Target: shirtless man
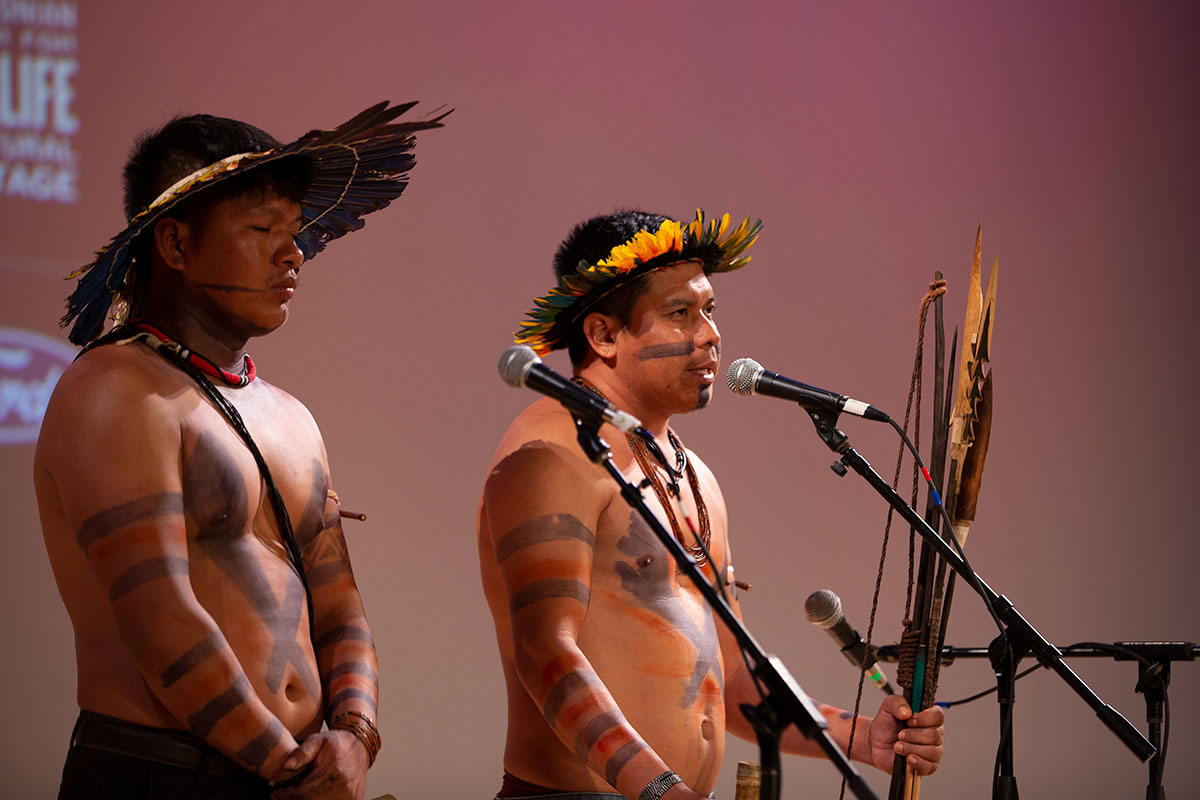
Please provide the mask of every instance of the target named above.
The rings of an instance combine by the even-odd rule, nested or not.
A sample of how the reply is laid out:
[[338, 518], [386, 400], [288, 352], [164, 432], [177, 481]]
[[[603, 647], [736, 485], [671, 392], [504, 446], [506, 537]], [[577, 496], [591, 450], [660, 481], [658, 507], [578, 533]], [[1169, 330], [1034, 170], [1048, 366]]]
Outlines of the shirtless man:
[[[736, 644], [648, 527], [622, 500], [615, 482], [580, 450], [572, 416], [552, 399], [541, 399], [517, 417], [500, 443], [482, 493], [478, 514], [478, 544], [483, 585], [495, 623], [508, 694], [508, 725], [501, 798], [570, 793], [572, 799], [682, 800], [709, 796], [718, 778], [726, 730], [753, 741], [754, 732], [738, 705], [759, 700]], [[670, 416], [707, 406], [719, 364], [720, 346], [709, 275], [739, 267], [759, 228], [746, 223], [730, 233], [725, 224], [683, 223], [632, 210], [595, 218], [576, 227], [555, 256], [558, 287], [540, 301], [516, 339], [540, 353], [567, 346], [577, 380], [642, 421], [666, 456], [660, 461], [611, 427], [601, 428], [617, 466], [630, 482], [654, 481], [647, 501], [663, 525], [695, 553], [697, 538], [706, 541], [710, 559], [701, 569], [711, 581], [720, 575], [738, 612], [727, 573], [730, 558], [725, 506], [716, 480], [702, 461], [669, 430]], [[898, 752], [922, 775], [934, 772], [942, 754], [943, 714], [937, 707], [914, 716], [900, 698], [888, 697], [875, 717], [859, 719], [851, 757], [889, 772]], [[846, 749], [852, 715], [821, 705], [835, 742]], [[819, 750], [792, 726], [785, 732], [781, 747], [792, 754], [819, 755]]]
[[[105, 287], [124, 285], [116, 300], [130, 303], [130, 322], [93, 343], [62, 376], [49, 404], [35, 456], [35, 481], [46, 548], [75, 633], [80, 717], [72, 737], [59, 797], [218, 797], [361, 798], [376, 750], [377, 663], [372, 637], [354, 580], [320, 431], [306, 408], [292, 396], [258, 377], [244, 346], [284, 324], [304, 258], [343, 232], [317, 220], [329, 205], [313, 195], [319, 181], [345, 186], [339, 200], [354, 202], [364, 188], [399, 196], [410, 163], [374, 174], [365, 188], [326, 157], [368, 145], [390, 159], [408, 158], [415, 123], [388, 123], [406, 107], [377, 108], [356, 130], [317, 131], [286, 147], [248, 123], [202, 115], [177, 119], [138, 142], [126, 167], [126, 211], [132, 226], [97, 256], [70, 302], [66, 323], [78, 314], [72, 341], [91, 341], [113, 298]], [[265, 461], [287, 513], [280, 515], [239, 424], [249, 433]], [[356, 207], [355, 217], [387, 203]]]

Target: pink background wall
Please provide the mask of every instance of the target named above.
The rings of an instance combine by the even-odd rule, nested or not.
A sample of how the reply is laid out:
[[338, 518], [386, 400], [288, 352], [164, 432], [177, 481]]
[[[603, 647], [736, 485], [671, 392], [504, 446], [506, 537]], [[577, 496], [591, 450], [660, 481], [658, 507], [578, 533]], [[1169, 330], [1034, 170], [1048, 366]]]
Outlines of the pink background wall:
[[[399, 202], [307, 266], [288, 326], [251, 347], [263, 375], [305, 400], [323, 427], [342, 500], [371, 517], [346, 531], [382, 659], [384, 748], [368, 793], [437, 798], [489, 797], [498, 786], [503, 732], [503, 688], [474, 556], [472, 518], [491, 452], [510, 418], [534, 397], [502, 386], [494, 365], [531, 298], [549, 288], [551, 252], [574, 221], [619, 205], [761, 216], [766, 227], [747, 270], [715, 279], [726, 363], [748, 354], [780, 373], [852, 394], [902, 416], [915, 341], [916, 306], [935, 268], [948, 274], [947, 319], [960, 322], [976, 224], [983, 219], [985, 265], [999, 252], [1002, 270], [994, 347], [997, 418], [970, 556], [976, 568], [1054, 642], [1200, 638], [1195, 590], [1196, 368], [1195, 304], [1200, 295], [1200, 54], [1194, 5], [1174, 2], [856, 3], [246, 3], [107, 3], [79, 3], [75, 110], [80, 200], [73, 206], [1, 199], [0, 324], [54, 335], [68, 285], [60, 279], [121, 227], [119, 171], [134, 134], [178, 112], [205, 111], [252, 121], [284, 139], [334, 124], [381, 98], [457, 107], [446, 128], [421, 137], [412, 186]], [[856, 678], [827, 638], [804, 620], [807, 594], [827, 586], [841, 595], [851, 622], [865, 632], [885, 508], [857, 477], [833, 477], [828, 454], [799, 410], [773, 400], [736, 398], [721, 390], [711, 410], [676, 421], [681, 435], [723, 478], [739, 575], [755, 583], [743, 602], [751, 629], [816, 698], [851, 705]], [[51, 797], [75, 712], [72, 638], [42, 549], [30, 477], [32, 444], [0, 448], [8, 568], [0, 585], [0, 691], [10, 728], [1, 756], [7, 797]], [[1018, 684], [1016, 768], [1028, 796], [1142, 797], [1146, 771], [1056, 677], [1041, 671]], [[925, 787], [929, 797], [987, 797], [996, 738], [994, 702], [952, 711], [944, 767]], [[1176, 797], [1200, 781], [1200, 665], [1176, 665], [1166, 787]], [[1133, 665], [1080, 659], [1072, 666], [1108, 702], [1145, 730]], [[895, 534], [876, 640], [897, 640], [905, 575], [903, 536]], [[824, 762], [786, 760], [785, 797], [836, 797], [836, 776]], [[842, 425], [859, 451], [890, 477], [896, 444], [887, 431], [847, 417]], [[949, 637], [956, 646], [985, 645], [995, 633], [978, 602], [961, 593]], [[990, 685], [990, 671], [978, 661], [948, 667], [940, 696], [957, 698]], [[735, 763], [756, 748], [733, 742], [717, 793], [731, 798]]]

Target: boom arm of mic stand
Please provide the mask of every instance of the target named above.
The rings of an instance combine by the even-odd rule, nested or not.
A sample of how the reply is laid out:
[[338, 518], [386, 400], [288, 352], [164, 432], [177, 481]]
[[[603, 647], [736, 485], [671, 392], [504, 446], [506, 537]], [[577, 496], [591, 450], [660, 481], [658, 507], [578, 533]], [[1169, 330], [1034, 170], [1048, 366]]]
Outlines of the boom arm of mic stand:
[[841, 455], [841, 462], [864, 478], [941, 556], [985, 601], [1004, 625], [1006, 634], [1012, 642], [1032, 652], [1042, 666], [1051, 669], [1087, 703], [1107, 727], [1143, 762], [1154, 755], [1156, 748], [1142, 733], [1118, 712], [1103, 702], [1063, 660], [1062, 653], [1021, 616], [1007, 598], [994, 592], [979, 576], [968, 569], [962, 559], [948, 542], [940, 537], [915, 510], [911, 508], [849, 443], [847, 438], [834, 425], [837, 417], [812, 411], [811, 415], [820, 437], [833, 451]]
[[[764, 702], [748, 718], [758, 731], [760, 746], [767, 747], [774, 742], [776, 763], [779, 736], [789, 724], [795, 724], [804, 737], [816, 742], [845, 778], [852, 793], [860, 800], [878, 800], [877, 796], [829, 736], [827, 722], [777, 657], [767, 655], [715, 588], [705, 579], [696, 562], [658, 520], [646, 504], [638, 487], [628, 482], [613, 463], [609, 446], [598, 436], [598, 425], [576, 417], [577, 439], [590, 460], [602, 466], [617, 483], [627, 504], [638, 513], [671, 554], [681, 571], [692, 581], [716, 614], [733, 635], [753, 666], [753, 672], [768, 689]], [[762, 787], [763, 800], [777, 800], [779, 787], [777, 777], [770, 779], [764, 772]]]

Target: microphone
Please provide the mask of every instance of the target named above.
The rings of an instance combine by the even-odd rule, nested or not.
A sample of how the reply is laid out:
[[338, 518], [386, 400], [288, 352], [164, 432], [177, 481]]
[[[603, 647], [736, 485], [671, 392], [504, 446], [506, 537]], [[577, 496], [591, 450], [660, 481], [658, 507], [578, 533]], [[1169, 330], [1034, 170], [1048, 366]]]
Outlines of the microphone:
[[640, 427], [640, 421], [594, 393], [571, 381], [545, 365], [531, 348], [517, 345], [509, 348], [502, 353], [499, 363], [499, 373], [505, 383], [515, 388], [530, 388], [557, 400], [570, 411], [589, 420], [609, 423], [624, 433]]
[[855, 668], [861, 668], [887, 695], [896, 694], [887, 678], [878, 667], [875, 649], [872, 645], [864, 664], [864, 652], [867, 648], [861, 637], [844, 619], [840, 598], [832, 591], [824, 589], [810, 594], [805, 604], [806, 615], [811, 623], [826, 630], [838, 644], [842, 652]]
[[757, 394], [767, 395], [797, 402], [803, 408], [810, 411], [822, 411], [845, 412], [876, 421], [888, 421], [888, 415], [869, 404], [808, 385], [766, 370], [757, 362], [750, 358], [740, 358], [731, 363], [726, 376], [729, 387], [734, 393], [747, 396]]

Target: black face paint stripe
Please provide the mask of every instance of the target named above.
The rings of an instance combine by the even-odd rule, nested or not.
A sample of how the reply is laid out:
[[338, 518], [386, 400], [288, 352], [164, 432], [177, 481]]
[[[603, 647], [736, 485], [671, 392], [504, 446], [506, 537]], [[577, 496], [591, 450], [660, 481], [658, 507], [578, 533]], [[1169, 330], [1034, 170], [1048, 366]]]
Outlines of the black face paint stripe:
[[269, 291], [270, 287], [263, 287], [257, 288], [245, 286], [219, 284], [215, 283], [196, 283], [195, 286], [219, 291], [249, 293], [260, 293]]
[[674, 357], [683, 357], [691, 355], [695, 349], [693, 343], [689, 342], [668, 343], [656, 345], [650, 345], [642, 348], [636, 352], [636, 357], [640, 362], [654, 359]]

